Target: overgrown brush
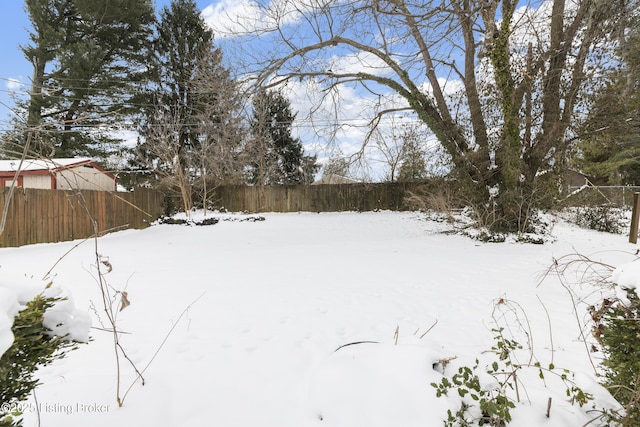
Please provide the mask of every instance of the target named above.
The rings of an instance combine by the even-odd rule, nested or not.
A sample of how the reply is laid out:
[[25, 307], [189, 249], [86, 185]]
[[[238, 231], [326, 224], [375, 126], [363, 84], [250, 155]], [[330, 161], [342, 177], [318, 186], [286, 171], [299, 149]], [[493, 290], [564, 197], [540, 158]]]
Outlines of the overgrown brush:
[[[475, 360], [473, 366], [460, 366], [454, 374], [449, 376], [443, 367], [444, 376], [440, 382], [431, 384], [436, 390], [437, 398], [451, 394], [460, 396], [460, 406], [456, 411], [448, 410], [447, 418], [443, 420], [445, 427], [458, 427], [489, 426], [504, 427], [512, 422], [511, 410], [519, 403], [526, 402], [541, 407], [546, 406], [548, 418], [551, 411], [551, 399], [540, 402], [532, 402], [533, 397], [527, 390], [535, 381], [541, 381], [545, 385], [553, 377], [557, 386], [562, 386], [570, 402], [582, 407], [593, 401], [593, 396], [582, 389], [574, 380], [574, 373], [566, 369], [559, 369], [554, 365], [552, 348], [550, 362], [542, 364], [534, 354], [532, 333], [526, 314], [520, 305], [501, 297], [494, 305], [493, 320], [494, 345]], [[527, 341], [523, 346], [522, 340]]]
[[627, 227], [627, 221], [623, 210], [611, 205], [601, 205], [597, 206], [585, 206], [572, 209], [572, 213], [568, 219], [581, 227], [598, 231], [618, 234], [622, 234]]
[[594, 323], [594, 335], [602, 347], [605, 357], [602, 363], [604, 370], [604, 376], [603, 383], [616, 399], [625, 406], [625, 413], [618, 416], [618, 420], [625, 426], [640, 426], [640, 299], [634, 289], [626, 289], [624, 301], [620, 299], [606, 299], [591, 310]]
[[[597, 370], [602, 383], [617, 401], [624, 407], [623, 411], [604, 412], [600, 417], [609, 420], [610, 425], [619, 425], [625, 427], [634, 427], [640, 425], [640, 348], [640, 300], [634, 287], [625, 287], [613, 282], [615, 267], [604, 262], [593, 260], [586, 256], [578, 254], [571, 254], [555, 260], [548, 273], [556, 273], [562, 286], [570, 293], [576, 314], [580, 303], [587, 303], [588, 320], [580, 325], [582, 330], [589, 330], [597, 344], [587, 345], [587, 335], [582, 334], [588, 351], [594, 352], [601, 350], [604, 357]], [[590, 304], [577, 298], [572, 287], [588, 285], [600, 296], [598, 300]]]

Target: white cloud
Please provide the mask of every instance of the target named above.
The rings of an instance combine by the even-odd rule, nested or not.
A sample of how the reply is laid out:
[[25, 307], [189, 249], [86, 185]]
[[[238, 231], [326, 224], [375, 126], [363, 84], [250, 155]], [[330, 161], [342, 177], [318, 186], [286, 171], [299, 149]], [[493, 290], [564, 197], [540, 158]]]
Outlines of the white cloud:
[[[289, 80], [284, 89], [285, 94], [291, 101], [292, 110], [298, 113], [293, 128], [294, 135], [301, 138], [307, 152], [318, 155], [319, 161], [338, 155], [350, 156], [362, 151], [377, 112], [408, 107], [408, 102], [389, 88], [370, 82], [371, 91], [365, 90], [357, 84], [337, 85], [328, 90], [329, 81], [318, 79]], [[289, 46], [285, 43], [268, 44], [274, 41], [269, 37], [261, 37], [268, 32], [280, 28], [283, 37], [296, 45], [313, 39], [314, 35], [322, 39], [330, 36], [325, 18], [324, 2], [334, 6], [342, 0], [220, 0], [206, 7], [202, 12], [203, 19], [213, 30], [217, 39], [224, 39], [225, 56], [238, 55], [235, 69], [241, 74], [244, 67], [256, 72], [256, 64], [247, 65], [247, 61], [255, 59], [260, 63], [271, 58], [287, 55]], [[288, 64], [294, 72], [330, 70], [335, 74], [352, 74], [363, 72], [376, 76], [393, 77], [394, 73], [381, 59], [371, 52], [347, 51], [342, 45], [333, 48]], [[415, 115], [408, 112], [399, 112], [384, 116], [378, 124], [381, 134], [389, 136], [400, 118], [405, 121], [416, 121]], [[372, 143], [365, 151], [374, 166], [369, 176], [380, 178], [383, 174], [380, 169], [385, 165]], [[440, 82], [448, 96], [460, 90], [461, 81], [448, 81], [442, 78]], [[396, 43], [395, 33], [384, 36], [385, 43]], [[420, 89], [430, 94], [430, 87], [425, 85]], [[257, 58], [262, 52], [266, 58]], [[306, 21], [300, 19], [304, 14]]]
[[337, 74], [344, 73], [354, 73], [363, 72], [378, 76], [387, 74], [390, 72], [390, 68], [377, 56], [372, 53], [359, 51], [354, 53], [343, 56], [334, 56], [329, 62], [329, 66], [332, 71]]
[[217, 38], [235, 37], [248, 34], [253, 35], [273, 30], [284, 25], [295, 22], [300, 18], [300, 12], [295, 1], [283, 0], [275, 0], [264, 5], [252, 0], [222, 0], [211, 4], [202, 10], [202, 16], [206, 23], [214, 32]]
[[[368, 93], [364, 93], [353, 86], [345, 85], [338, 85], [328, 92], [318, 80], [290, 81], [286, 85], [282, 93], [290, 99], [292, 110], [298, 113], [293, 126], [294, 136], [301, 138], [307, 153], [317, 155], [321, 164], [333, 157], [346, 157], [363, 154], [362, 159], [354, 167], [352, 172], [359, 178], [374, 180], [384, 179], [387, 173], [388, 165], [378, 146], [372, 141], [365, 145], [376, 111], [408, 107], [407, 100], [394, 93], [389, 93], [379, 96]], [[399, 112], [385, 115], [377, 125], [377, 133], [385, 138], [390, 138], [394, 133], [394, 128], [405, 124], [418, 123], [416, 118], [410, 113]], [[430, 145], [434, 145], [430, 132], [425, 130], [425, 141], [429, 140]]]
[[[438, 84], [443, 93], [446, 97], [454, 97], [458, 94], [464, 91], [464, 85], [462, 81], [457, 79], [447, 79], [439, 76], [438, 80]], [[422, 92], [433, 96], [433, 86], [427, 81], [421, 84], [419, 88]]]
[[13, 92], [23, 90], [25, 86], [19, 79], [10, 78], [6, 80], [6, 86], [8, 90]]
[[247, 0], [223, 0], [217, 3], [213, 3], [202, 10], [202, 16], [207, 25], [213, 29], [217, 38], [223, 37], [232, 34], [249, 31], [254, 28], [259, 16], [259, 10], [254, 2]]

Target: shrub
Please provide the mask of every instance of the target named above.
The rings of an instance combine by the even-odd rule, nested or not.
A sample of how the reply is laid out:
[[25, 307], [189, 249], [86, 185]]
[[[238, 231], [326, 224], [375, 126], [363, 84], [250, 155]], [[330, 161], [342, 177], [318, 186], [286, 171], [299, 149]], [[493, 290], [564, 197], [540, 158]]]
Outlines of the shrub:
[[[581, 407], [594, 400], [592, 394], [585, 392], [574, 382], [573, 373], [565, 369], [559, 370], [552, 363], [547, 367], [543, 367], [539, 362], [524, 364], [517, 363], [514, 353], [524, 347], [520, 343], [504, 336], [504, 328], [493, 328], [495, 344], [487, 354], [492, 354], [495, 358], [485, 365], [476, 359], [473, 367], [461, 366], [451, 378], [444, 376], [440, 383], [430, 383], [436, 390], [436, 397], [446, 396], [454, 389], [461, 398], [460, 407], [455, 413], [449, 409], [444, 423], [445, 427], [497, 426], [504, 427], [512, 421], [511, 409], [516, 408], [516, 403], [520, 401], [520, 388], [524, 387], [520, 374], [524, 370], [532, 369], [538, 372], [538, 376], [544, 383], [546, 374], [555, 376], [560, 379], [566, 388], [565, 393], [572, 403], [576, 403]], [[494, 380], [489, 384], [479, 378], [488, 375]]]
[[640, 299], [634, 289], [626, 289], [627, 301], [616, 301], [605, 299], [596, 311], [591, 313], [595, 321], [594, 334], [602, 346], [606, 357], [602, 363], [604, 369], [604, 384], [618, 401], [626, 408], [626, 412], [619, 421], [626, 426], [636, 426], [640, 424]]
[[575, 213], [574, 222], [581, 227], [604, 232], [619, 234], [624, 231], [626, 224], [624, 213], [621, 209], [608, 205], [600, 205], [602, 206], [576, 208]]
[[[588, 424], [599, 425], [615, 425], [608, 422], [613, 419], [607, 403], [595, 400], [594, 394], [582, 389], [582, 385], [577, 382], [575, 373], [567, 369], [562, 369], [555, 366], [552, 352], [550, 363], [544, 365], [534, 353], [533, 338], [527, 315], [519, 304], [501, 297], [495, 303], [492, 315], [495, 326], [492, 330], [494, 334], [494, 343], [489, 351], [484, 351], [476, 357], [473, 365], [465, 366], [461, 363], [455, 363], [458, 369], [454, 372], [448, 365], [455, 357], [440, 361], [442, 377], [440, 383], [430, 383], [435, 388], [437, 397], [450, 396], [449, 408], [443, 420], [444, 427], [462, 427], [485, 426], [502, 427], [523, 422], [520, 413], [517, 422], [513, 420], [512, 410], [518, 408], [523, 404], [541, 409], [546, 406], [546, 416], [550, 419], [552, 400], [547, 390], [553, 390], [554, 394], [564, 393], [571, 407], [561, 407], [566, 416], [581, 414], [590, 417], [597, 414]], [[517, 340], [526, 339], [524, 346]], [[527, 361], [521, 361], [525, 355]]]
[[[454, 413], [448, 409], [448, 416], [444, 423], [445, 427], [470, 426], [476, 422], [480, 425], [504, 426], [511, 421], [510, 409], [515, 408], [515, 403], [506, 395], [506, 388], [511, 387], [508, 382], [500, 382], [498, 387], [488, 390], [483, 387], [478, 375], [479, 369], [479, 363], [478, 359], [472, 368], [465, 366], [459, 368], [457, 373], [452, 376], [451, 380], [444, 376], [440, 384], [432, 383], [432, 387], [436, 388], [436, 397], [446, 396], [451, 389], [456, 389], [462, 400], [459, 410]], [[499, 367], [496, 361], [487, 373], [492, 374], [497, 373]]]
[[47, 297], [40, 294], [27, 303], [25, 308], [19, 312], [14, 321], [12, 328], [14, 339], [12, 346], [0, 357], [0, 401], [4, 404], [0, 412], [0, 426], [21, 426], [21, 421], [15, 417], [20, 417], [19, 411], [12, 411], [16, 403], [25, 400], [31, 392], [39, 383], [34, 377], [35, 372], [39, 367], [47, 365], [53, 361], [64, 357], [68, 351], [75, 349], [77, 343], [70, 341], [66, 338], [52, 335], [50, 330], [43, 325], [45, 312], [62, 299]]
[[[640, 301], [636, 289], [640, 283], [640, 271], [636, 252], [633, 261], [615, 268], [611, 265], [590, 258], [580, 254], [567, 255], [556, 260], [550, 270], [555, 270], [563, 286], [573, 295], [572, 287], [590, 285], [602, 292], [596, 302], [588, 307], [591, 331], [603, 353], [602, 360], [600, 364], [602, 384], [620, 404], [623, 410], [615, 409], [602, 411], [600, 419], [608, 421], [610, 425], [629, 427], [640, 425], [640, 346]], [[577, 277], [577, 283], [571, 283], [568, 277]], [[591, 352], [599, 351], [597, 346], [591, 345]], [[574, 310], [577, 309], [575, 296], [572, 296]]]

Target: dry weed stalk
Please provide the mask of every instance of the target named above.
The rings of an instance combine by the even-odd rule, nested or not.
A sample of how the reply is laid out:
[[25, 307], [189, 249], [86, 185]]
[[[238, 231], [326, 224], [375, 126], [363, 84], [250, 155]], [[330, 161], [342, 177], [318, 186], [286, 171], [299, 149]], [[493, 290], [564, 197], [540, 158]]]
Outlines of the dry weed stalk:
[[[421, 339], [425, 337], [437, 324], [438, 323], [438, 319], [436, 319], [434, 323], [419, 337]], [[416, 333], [418, 332], [417, 330]]]
[[[93, 239], [94, 245], [94, 265], [95, 273], [94, 277], [99, 287], [101, 300], [100, 309], [106, 315], [107, 325], [103, 322], [98, 310], [92, 300], [91, 307], [102, 327], [97, 329], [112, 334], [113, 346], [116, 368], [116, 401], [119, 407], [123, 406], [125, 400], [134, 385], [140, 380], [143, 386], [146, 382], [143, 374], [155, 359], [182, 318], [188, 311], [204, 294], [197, 298], [184, 309], [173, 326], [169, 330], [149, 361], [143, 369], [139, 369], [129, 356], [120, 341], [121, 335], [128, 333], [118, 329], [118, 314], [132, 304], [126, 290], [117, 290], [108, 283], [105, 276], [113, 271], [113, 266], [107, 257], [100, 254], [98, 238], [107, 232], [116, 230], [98, 230], [98, 224], [89, 211], [84, 199], [82, 192], [78, 191], [74, 194], [81, 201], [81, 205], [92, 223], [94, 234], [90, 237], [80, 241], [58, 259], [45, 275], [45, 278], [49, 277], [55, 267], [70, 253], [88, 240]], [[123, 387], [121, 375], [122, 371], [122, 359], [126, 360], [135, 372], [135, 378], [122, 394]]]
[[410, 208], [421, 211], [431, 211], [445, 215], [447, 222], [452, 223], [454, 222], [454, 218], [453, 214], [456, 210], [458, 204], [451, 189], [447, 188], [439, 188], [433, 191], [419, 187], [415, 192], [411, 191], [407, 191], [408, 196], [405, 199], [405, 204]]
[[[116, 400], [119, 407], [122, 407], [126, 398], [133, 387], [139, 381], [145, 386], [145, 379], [143, 374], [153, 362], [182, 318], [188, 311], [204, 294], [201, 295], [197, 298], [184, 309], [174, 324], [169, 330], [149, 361], [142, 370], [139, 370], [135, 364], [128, 355], [120, 341], [121, 332], [117, 328], [117, 319], [118, 313], [131, 305], [126, 291], [119, 291], [110, 286], [105, 279], [105, 275], [111, 272], [113, 268], [109, 260], [101, 255], [98, 250], [98, 239], [99, 233], [97, 229], [97, 221], [93, 219], [87, 209], [87, 205], [83, 203], [86, 213], [90, 217], [94, 227], [95, 266], [97, 273], [97, 281], [101, 292], [102, 300], [102, 307], [107, 317], [110, 327], [108, 330], [113, 336], [114, 353], [116, 364]], [[125, 359], [131, 366], [136, 374], [135, 378], [124, 392], [124, 394], [121, 394], [122, 389], [121, 378], [121, 357]], [[82, 197], [80, 191], [78, 196]]]
[[[123, 405], [125, 399], [134, 384], [140, 380], [144, 386], [145, 380], [142, 374], [148, 368], [162, 348], [180, 320], [192, 305], [200, 299], [202, 295], [187, 306], [174, 325], [168, 332], [150, 360], [143, 370], [139, 370], [120, 343], [120, 335], [124, 333], [117, 328], [117, 314], [132, 304], [126, 291], [119, 291], [110, 286], [105, 279], [105, 275], [111, 272], [113, 268], [109, 260], [100, 254], [98, 248], [98, 237], [107, 233], [126, 227], [126, 225], [107, 230], [98, 230], [98, 223], [89, 211], [87, 204], [81, 191], [70, 193], [69, 197], [77, 197], [93, 226], [93, 235], [77, 243], [57, 260], [44, 276], [43, 280], [49, 277], [56, 266], [71, 252], [90, 239], [94, 240], [95, 266], [97, 274], [96, 280], [99, 286], [103, 310], [109, 323], [107, 327], [102, 323], [98, 311], [92, 301], [92, 308], [103, 328], [98, 328], [112, 334], [116, 367], [116, 377], [117, 381], [116, 398], [119, 408]], [[4, 231], [10, 204], [23, 163], [29, 153], [36, 158], [52, 161], [30, 150], [34, 136], [42, 127], [34, 127], [26, 131], [27, 137], [25, 146], [19, 149], [20, 162], [16, 171], [3, 207], [0, 219], [0, 236]], [[136, 378], [122, 396], [121, 394], [121, 357], [128, 361], [136, 374]], [[111, 191], [113, 196], [150, 216], [148, 213]], [[86, 181], [82, 176], [75, 174], [76, 177]]]
[[[601, 301], [605, 299], [604, 292], [611, 289], [610, 277], [615, 267], [604, 262], [595, 260], [585, 255], [576, 252], [554, 259], [552, 263], [543, 274], [539, 282], [538, 287], [550, 277], [555, 276], [570, 298], [576, 323], [580, 334], [580, 338], [591, 363], [594, 373], [598, 372], [596, 365], [591, 355], [592, 349], [589, 345], [587, 337], [591, 335], [588, 331], [593, 330], [593, 321], [588, 314], [592, 305], [587, 301], [594, 297]], [[575, 289], [587, 285], [593, 288], [584, 296], [579, 296]], [[581, 320], [579, 305], [586, 305], [585, 313], [589, 316]]]
[[[604, 365], [611, 360], [613, 350], [607, 346], [603, 338], [615, 307], [626, 310], [614, 288], [615, 284], [610, 280], [615, 267], [606, 263], [578, 253], [573, 253], [553, 260], [552, 264], [543, 275], [540, 284], [550, 276], [556, 276], [560, 284], [569, 294], [577, 324], [580, 331], [581, 340], [584, 344], [595, 374], [600, 377], [602, 373], [592, 361], [591, 353], [598, 351], [598, 346], [607, 353]], [[615, 409], [607, 410], [594, 410], [598, 415], [585, 424], [585, 426], [598, 421], [603, 421], [626, 427], [636, 425], [632, 413], [640, 402], [640, 373], [635, 381], [635, 388], [622, 384], [609, 383], [606, 387], [615, 398], [617, 391], [624, 390], [630, 397], [622, 410]], [[637, 259], [639, 252], [619, 251], [633, 260]], [[584, 306], [584, 320], [581, 322], [578, 309], [580, 305]], [[598, 344], [589, 346], [586, 341], [589, 334]], [[577, 293], [576, 288], [584, 291], [583, 287], [587, 287], [586, 295], [581, 297]]]

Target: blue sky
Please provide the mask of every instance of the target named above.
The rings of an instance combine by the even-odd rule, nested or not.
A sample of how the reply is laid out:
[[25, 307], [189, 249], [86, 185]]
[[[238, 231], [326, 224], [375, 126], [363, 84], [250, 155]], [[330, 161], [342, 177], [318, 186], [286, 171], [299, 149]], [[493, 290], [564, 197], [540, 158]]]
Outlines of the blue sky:
[[2, 41], [0, 45], [0, 117], [2, 118], [0, 124], [0, 129], [6, 129], [6, 118], [9, 113], [10, 99], [8, 90], [9, 79], [19, 79], [25, 82], [32, 73], [32, 68], [26, 60], [19, 49], [19, 45], [25, 44], [28, 40], [28, 36], [26, 28], [29, 27], [29, 21], [23, 9], [24, 1], [16, 0], [5, 0], [0, 9], [0, 37]]

